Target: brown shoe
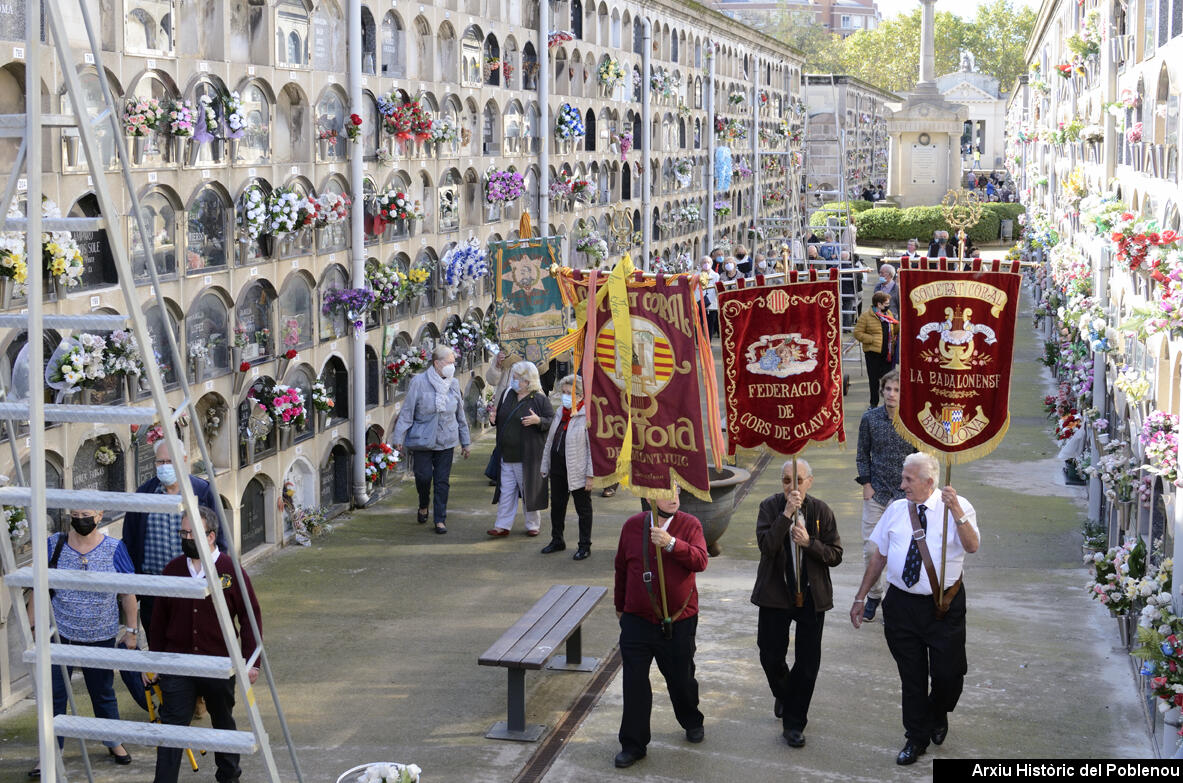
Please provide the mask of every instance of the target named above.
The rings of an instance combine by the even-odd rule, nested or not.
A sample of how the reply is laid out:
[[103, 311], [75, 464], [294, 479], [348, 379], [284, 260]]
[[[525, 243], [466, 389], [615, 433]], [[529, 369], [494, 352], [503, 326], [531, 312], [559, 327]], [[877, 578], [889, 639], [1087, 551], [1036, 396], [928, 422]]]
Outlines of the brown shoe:
[[509, 531], [504, 529], [498, 528], [494, 528], [487, 530], [487, 535], [494, 537], [504, 537], [509, 535]]
[[527, 536], [534, 537], [538, 536], [540, 532], [539, 530], [526, 530], [525, 533]]

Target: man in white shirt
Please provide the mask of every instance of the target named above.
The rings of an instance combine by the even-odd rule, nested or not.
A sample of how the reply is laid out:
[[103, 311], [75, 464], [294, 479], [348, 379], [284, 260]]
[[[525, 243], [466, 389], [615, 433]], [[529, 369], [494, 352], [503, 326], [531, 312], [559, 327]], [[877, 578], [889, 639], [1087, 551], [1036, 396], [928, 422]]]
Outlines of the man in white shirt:
[[714, 270], [710, 256], [703, 256], [700, 260], [700, 271], [706, 278], [706, 283], [697, 290], [697, 296], [700, 301], [705, 299], [708, 334], [711, 337], [717, 336], [719, 331], [718, 320], [718, 294], [716, 287], [720, 277], [719, 273]]
[[[936, 491], [939, 462], [931, 454], [917, 453], [905, 457], [901, 485], [905, 497], [890, 504], [870, 536], [879, 551], [873, 552], [849, 615], [856, 630], [862, 624], [866, 594], [882, 573], [889, 585], [883, 604], [885, 636], [900, 673], [906, 744], [897, 757], [897, 765], [911, 764], [926, 752], [929, 742], [942, 745], [948, 732], [948, 713], [954, 710], [962, 690], [966, 669], [965, 591], [961, 580], [965, 555], [976, 552], [980, 542], [975, 509], [950, 486]], [[946, 546], [943, 570], [943, 610], [938, 608], [928, 569], [940, 574], [942, 545]], [[913, 510], [925, 533], [914, 533]], [[927, 545], [928, 558], [918, 544], [921, 540]], [[956, 533], [946, 541], [945, 532], [950, 529]]]

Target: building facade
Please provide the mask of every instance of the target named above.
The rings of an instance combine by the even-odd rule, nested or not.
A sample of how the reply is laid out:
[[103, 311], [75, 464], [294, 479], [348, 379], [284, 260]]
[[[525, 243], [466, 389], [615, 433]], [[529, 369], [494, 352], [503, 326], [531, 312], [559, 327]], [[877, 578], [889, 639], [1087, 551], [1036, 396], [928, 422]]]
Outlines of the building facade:
[[812, 19], [829, 33], [839, 35], [844, 38], [856, 32], [874, 30], [882, 19], [877, 4], [872, 0], [714, 0], [712, 7], [740, 21], [760, 28], [782, 13]]
[[848, 75], [807, 74], [804, 79], [808, 120], [806, 131], [806, 185], [809, 204], [843, 198], [859, 198], [866, 187], [876, 188], [884, 184], [887, 177], [889, 142], [886, 126], [888, 104], [898, 104], [902, 98]]
[[[1028, 206], [1025, 238], [1032, 258], [1045, 262], [1036, 270], [1037, 314], [1046, 333], [1048, 365], [1056, 375], [1056, 392], [1046, 399], [1068, 474], [1081, 473], [1088, 484], [1089, 516], [1096, 537], [1085, 545], [1096, 548], [1094, 596], [1111, 608], [1132, 656], [1131, 665], [1161, 757], [1173, 758], [1179, 749], [1178, 667], [1158, 645], [1125, 636], [1135, 623], [1160, 636], [1176, 632], [1183, 609], [1179, 580], [1171, 581], [1171, 562], [1180, 562], [1183, 516], [1178, 487], [1179, 416], [1183, 414], [1183, 331], [1179, 317], [1179, 278], [1183, 273], [1183, 250], [1178, 239], [1183, 191], [1179, 165], [1179, 106], [1183, 83], [1183, 4], [1178, 0], [1093, 1], [1046, 0], [1040, 9], [1036, 29], [1025, 53], [1029, 69], [1007, 104], [1007, 162]], [[1117, 576], [1110, 582], [1102, 574], [1117, 560]]]
[[[446, 339], [464, 322], [483, 324], [493, 291], [488, 277], [469, 287], [450, 285], [443, 263], [457, 243], [515, 238], [523, 208], [537, 221], [545, 199], [551, 219], [540, 232], [564, 236], [564, 261], [576, 267], [599, 260], [575, 249], [580, 237], [610, 237], [609, 211], [622, 208], [638, 233], [647, 225], [655, 258], [671, 264], [696, 257], [722, 237], [736, 240], [760, 193], [742, 176], [714, 197], [729, 207], [706, 237], [710, 134], [717, 125], [787, 145], [788, 134], [776, 133], [801, 95], [801, 55], [723, 15], [679, 3], [551, 2], [550, 45], [539, 52], [539, 4], [530, 0], [451, 0], [394, 8], [362, 3], [362, 106], [349, 105], [346, 8], [331, 0], [116, 0], [95, 8], [103, 50], [101, 71], [87, 53], [80, 20], [70, 19], [78, 61], [60, 63], [49, 48], [24, 52], [24, 3], [0, 7], [0, 101], [6, 114], [24, 112], [23, 58], [38, 55], [47, 65], [41, 100], [46, 111], [64, 111], [62, 68], [77, 69], [94, 116], [103, 79], [121, 103], [186, 101], [200, 110], [200, 127], [217, 129], [207, 141], [154, 131], [129, 139], [135, 188], [153, 237], [152, 259], [142, 248], [130, 219], [121, 217], [151, 333], [173, 330], [181, 356], [170, 355], [161, 338], [152, 347], [175, 403], [182, 401], [176, 367], [186, 366], [213, 463], [195, 467], [213, 474], [240, 550], [249, 558], [285, 542], [291, 532], [284, 505], [344, 509], [352, 502], [353, 452], [389, 438], [407, 382], [385, 383], [384, 365], [392, 358]], [[349, 221], [273, 233], [250, 226], [251, 199], [268, 199], [282, 188], [300, 198], [364, 195], [348, 208], [364, 210], [367, 275], [424, 270], [422, 293], [364, 317], [365, 366], [352, 366], [352, 328], [326, 298], [330, 291], [370, 284], [352, 279]], [[154, 472], [146, 432], [71, 423], [47, 428], [49, 485], [68, 488], [131, 490]], [[269, 380], [300, 389], [307, 406], [318, 381], [336, 404], [325, 416], [309, 415], [289, 439], [248, 436], [249, 392]], [[106, 235], [76, 236], [85, 260], [79, 284], [47, 297], [49, 312], [114, 312], [123, 307]], [[76, 135], [45, 129], [44, 190], [64, 214], [95, 215], [97, 209]], [[12, 703], [25, 687], [7, 590], [0, 599], [0, 707]], [[453, 127], [436, 142], [424, 134], [401, 137], [380, 129], [390, 102]], [[651, 20], [652, 145], [647, 161], [641, 152], [643, 20]], [[485, 353], [481, 344], [460, 358], [458, 372], [475, 426]], [[524, 176], [523, 196], [505, 205], [488, 200], [486, 186], [491, 171], [517, 172]], [[92, 403], [118, 405], [147, 395], [111, 378], [92, 391]], [[10, 332], [0, 350], [0, 374], [6, 388], [26, 337]], [[579, 116], [585, 133], [563, 143], [556, 138], [557, 116]], [[147, 263], [156, 264], [167, 306], [161, 311], [149, 297]], [[350, 183], [348, 160], [354, 142], [364, 150], [364, 180]], [[101, 126], [102, 163], [113, 171], [117, 160], [111, 128]], [[548, 181], [567, 180], [566, 190], [542, 186], [538, 156], [549, 145]], [[2, 140], [0, 167], [12, 168], [18, 141]], [[550, 76], [549, 104], [539, 107], [538, 78], [544, 67]], [[751, 159], [741, 143], [719, 132], [716, 145], [736, 144], [736, 160]], [[404, 215], [385, 211], [400, 192], [413, 207]], [[365, 387], [365, 410], [351, 410], [355, 384]], [[226, 131], [231, 113], [244, 121], [237, 139]], [[27, 441], [18, 427], [15, 450], [27, 464]], [[198, 452], [191, 426], [182, 433], [193, 461]], [[353, 113], [363, 120], [356, 143], [347, 133]], [[0, 472], [12, 475], [10, 449], [0, 451]], [[365, 443], [352, 436], [358, 418], [365, 421]], [[763, 214], [786, 210], [784, 202], [759, 205]], [[47, 358], [66, 335], [46, 338]], [[644, 169], [650, 173], [650, 195], [642, 197]], [[4, 306], [22, 308], [19, 291]], [[713, 89], [716, 118], [706, 113]], [[27, 559], [27, 537], [15, 543]]]

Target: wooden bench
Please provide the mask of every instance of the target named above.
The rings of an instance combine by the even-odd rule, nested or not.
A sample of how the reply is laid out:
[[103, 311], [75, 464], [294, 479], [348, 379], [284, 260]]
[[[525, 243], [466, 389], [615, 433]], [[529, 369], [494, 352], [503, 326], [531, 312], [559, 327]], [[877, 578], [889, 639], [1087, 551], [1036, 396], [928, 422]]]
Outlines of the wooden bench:
[[[525, 670], [545, 667], [552, 670], [590, 672], [598, 666], [598, 659], [583, 657], [581, 647], [581, 624], [608, 591], [606, 587], [555, 585], [478, 659], [479, 665], [507, 667], [508, 673], [508, 699], [507, 720], [496, 722], [486, 734], [486, 738], [536, 742], [546, 726], [525, 724]], [[565, 655], [555, 655], [555, 651], [565, 642]]]

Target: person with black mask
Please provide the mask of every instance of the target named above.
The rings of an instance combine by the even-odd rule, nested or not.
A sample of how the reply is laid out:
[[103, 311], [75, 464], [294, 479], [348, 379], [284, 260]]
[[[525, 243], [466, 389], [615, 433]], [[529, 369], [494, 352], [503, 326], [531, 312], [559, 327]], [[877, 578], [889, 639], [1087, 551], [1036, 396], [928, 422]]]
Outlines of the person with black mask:
[[[250, 660], [258, 644], [250, 625], [248, 613], [252, 611], [261, 632], [261, 614], [250, 580], [244, 573], [242, 584], [237, 580], [231, 558], [218, 548], [215, 537], [218, 523], [213, 511], [202, 506], [196, 527], [186, 514], [182, 518], [179, 537], [183, 554], [165, 565], [164, 576], [206, 578], [194, 535], [205, 535], [231, 619], [231, 626], [237, 621], [243, 659]], [[195, 599], [160, 596], [155, 603], [152, 623], [149, 628], [150, 647], [153, 651], [218, 656], [229, 654], [211, 598]], [[159, 718], [163, 724], [188, 726], [192, 720], [197, 699], [203, 697], [214, 729], [236, 730], [232, 712], [235, 698], [236, 678], [222, 679], [160, 674], [158, 679], [164, 696]], [[162, 746], [157, 749], [154, 783], [177, 783], [183, 749]], [[216, 780], [225, 782], [240, 780], [239, 754], [215, 752]], [[248, 670], [250, 684], [256, 681], [260, 669], [253, 667]]]
[[751, 277], [753, 273], [753, 261], [745, 246], [741, 245], [737, 245], [734, 252], [734, 256], [739, 273], [745, 277]]
[[[118, 638], [121, 606], [127, 624], [123, 642], [128, 648], [136, 648], [138, 637], [136, 622], [138, 607], [136, 595], [64, 589], [51, 590], [53, 619], [62, 644], [114, 649]], [[70, 527], [66, 533], [55, 533], [48, 540], [49, 566], [58, 569], [131, 574], [134, 568], [124, 542], [106, 535], [98, 526], [104, 512], [94, 509], [77, 509], [70, 512]], [[118, 704], [113, 686], [115, 673], [110, 669], [82, 668], [83, 676], [96, 718], [119, 720]], [[67, 705], [69, 684], [63, 680], [61, 666], [52, 666], [53, 715], [65, 714]], [[132, 758], [120, 742], [104, 741], [111, 759], [119, 765], [131, 764]], [[35, 623], [31, 601], [28, 607], [31, 626]], [[30, 772], [30, 778], [39, 776], [39, 768]], [[48, 628], [41, 631], [34, 627], [34, 633], [49, 632]], [[65, 740], [59, 736], [59, 747]]]

